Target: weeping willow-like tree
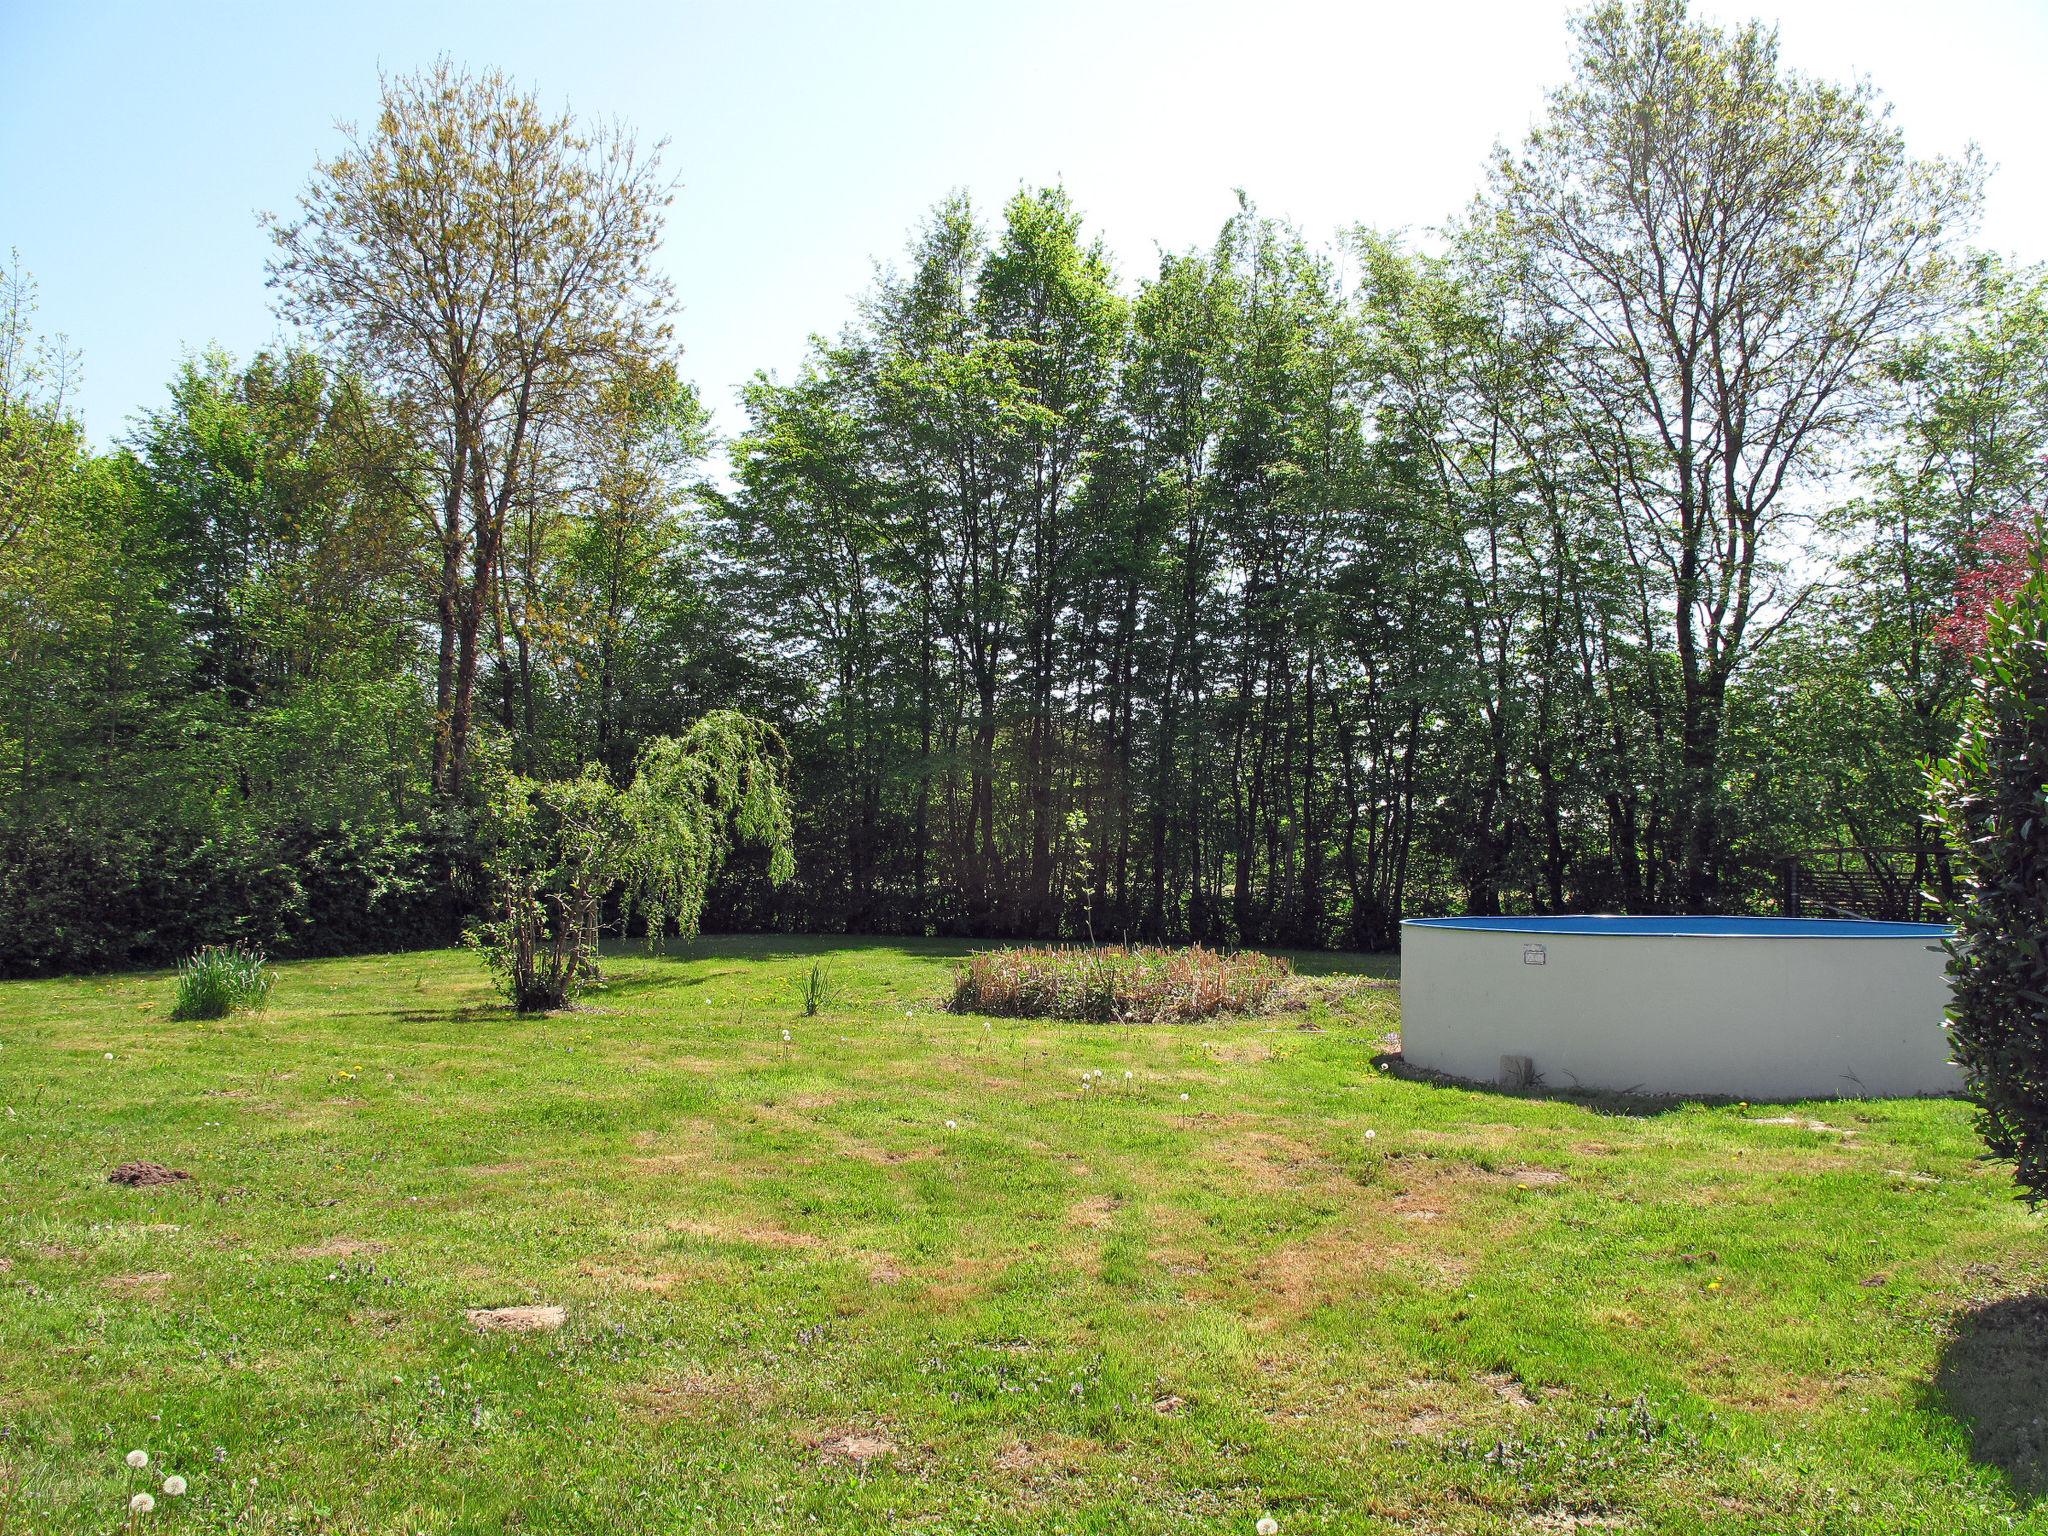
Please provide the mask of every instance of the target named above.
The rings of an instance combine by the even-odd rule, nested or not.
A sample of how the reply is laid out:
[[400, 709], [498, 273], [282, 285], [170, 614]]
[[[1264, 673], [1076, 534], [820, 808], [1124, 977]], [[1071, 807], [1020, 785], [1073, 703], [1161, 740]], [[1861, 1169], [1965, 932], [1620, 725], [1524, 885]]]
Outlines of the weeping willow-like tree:
[[734, 711], [714, 711], [698, 721], [681, 737], [657, 737], [641, 749], [629, 784], [621, 789], [594, 765], [572, 780], [546, 781], [507, 775], [487, 800], [485, 860], [491, 884], [492, 915], [471, 933], [501, 986], [521, 1013], [561, 1007], [600, 978], [598, 939], [604, 915], [615, 895], [620, 925], [640, 915], [651, 941], [669, 932], [694, 936], [708, 892], [733, 846], [767, 847], [770, 879], [780, 885], [794, 872], [787, 749], [775, 729]]

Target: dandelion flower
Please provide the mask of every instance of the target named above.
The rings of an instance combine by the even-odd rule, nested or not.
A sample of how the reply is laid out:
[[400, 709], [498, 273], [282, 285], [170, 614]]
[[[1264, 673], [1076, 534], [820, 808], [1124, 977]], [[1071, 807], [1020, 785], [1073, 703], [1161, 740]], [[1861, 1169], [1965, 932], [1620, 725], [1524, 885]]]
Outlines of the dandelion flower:
[[945, 1122], [945, 1127], [949, 1130], [954, 1130], [958, 1128], [957, 1121], [949, 1119]]
[[149, 1456], [146, 1451], [138, 1449], [127, 1453], [125, 1459], [126, 1463], [130, 1468], [139, 1469], [145, 1468], [149, 1462]]
[[1376, 1139], [1376, 1131], [1372, 1129], [1367, 1129], [1364, 1133], [1364, 1139], [1369, 1140]]
[[163, 1490], [166, 1495], [173, 1497], [181, 1496], [186, 1492], [187, 1484], [185, 1479], [179, 1475], [173, 1475], [165, 1479], [163, 1486]]
[[1279, 1529], [1278, 1522], [1270, 1516], [1263, 1516], [1255, 1523], [1255, 1531], [1258, 1536], [1276, 1536]]
[[1126, 1081], [1131, 1081], [1135, 1074], [1130, 1070], [1125, 1070], [1123, 1076]]
[[791, 1041], [792, 1037], [791, 1031], [784, 1028], [781, 1032], [781, 1038], [786, 1043]]
[[1190, 1095], [1183, 1091], [1179, 1096], [1179, 1100], [1181, 1103], [1185, 1103], [1189, 1102]]
[[132, 1496], [129, 1502], [130, 1511], [140, 1514], [147, 1514], [155, 1509], [155, 1501], [153, 1496], [146, 1492], [138, 1492]]
[[114, 1060], [114, 1053], [110, 1051], [104, 1053], [104, 1059], [110, 1061]]

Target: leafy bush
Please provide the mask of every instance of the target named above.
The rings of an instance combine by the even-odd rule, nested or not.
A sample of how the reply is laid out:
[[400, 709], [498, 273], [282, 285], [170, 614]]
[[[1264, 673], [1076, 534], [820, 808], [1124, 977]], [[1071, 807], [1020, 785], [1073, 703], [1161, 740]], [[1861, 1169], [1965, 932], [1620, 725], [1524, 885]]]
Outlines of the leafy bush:
[[459, 931], [469, 859], [466, 828], [449, 816], [424, 825], [285, 826], [267, 831], [234, 829], [202, 835], [159, 825], [95, 827], [58, 823], [0, 832], [0, 977], [173, 964], [201, 945], [246, 943], [282, 958], [357, 953], [443, 944]]
[[1958, 749], [1932, 775], [1938, 815], [1957, 856], [1959, 878], [1949, 973], [1955, 991], [1948, 1023], [1955, 1053], [1980, 1112], [1980, 1129], [1993, 1154], [2016, 1163], [2016, 1180], [2029, 1201], [2048, 1199], [2048, 715], [2048, 577], [2037, 557], [2032, 578], [1990, 613]]
[[1186, 949], [1061, 946], [979, 951], [956, 970], [952, 1008], [955, 1012], [1113, 1022], [1151, 1022], [1208, 1018], [1220, 1014], [1255, 1014], [1272, 1006], [1293, 973], [1289, 961], [1249, 951], [1226, 955], [1197, 945]]
[[236, 1009], [258, 1010], [266, 1004], [274, 980], [261, 949], [241, 944], [204, 946], [178, 965], [177, 995], [171, 1015], [174, 1020], [206, 1020], [223, 1018]]
[[736, 842], [768, 847], [770, 880], [780, 883], [793, 873], [787, 751], [774, 729], [731, 711], [713, 711], [680, 738], [654, 737], [637, 756], [632, 784], [621, 790], [594, 764], [575, 779], [549, 782], [509, 775], [491, 793], [484, 822], [485, 856], [494, 910], [470, 935], [517, 1011], [532, 1012], [562, 1007], [600, 978], [598, 936], [607, 905], [617, 895], [621, 922], [642, 915], [650, 944], [672, 927], [686, 937], [696, 933], [707, 891]]

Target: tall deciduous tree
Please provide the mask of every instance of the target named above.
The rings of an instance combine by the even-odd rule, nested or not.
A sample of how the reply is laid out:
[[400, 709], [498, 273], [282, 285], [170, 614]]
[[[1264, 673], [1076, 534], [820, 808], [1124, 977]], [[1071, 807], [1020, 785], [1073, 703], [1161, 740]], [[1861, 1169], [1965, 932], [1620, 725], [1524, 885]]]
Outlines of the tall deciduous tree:
[[1690, 18], [1684, 0], [1606, 0], [1578, 20], [1575, 80], [1552, 95], [1546, 117], [1520, 150], [1500, 153], [1485, 207], [1526, 250], [1532, 296], [1569, 331], [1568, 390], [1581, 405], [1586, 436], [1619, 490], [1632, 558], [1658, 575], [1679, 670], [1681, 769], [1675, 812], [1684, 903], [1711, 904], [1726, 850], [1718, 787], [1723, 726], [1731, 681], [1796, 600], [1778, 567], [1803, 482], [1818, 473], [1873, 406], [1877, 363], [1925, 322], [1946, 293], [1948, 238], [1975, 205], [1977, 164], [1914, 161], [1871, 86], [1842, 88], [1800, 77], [1780, 66], [1775, 33], [1755, 22], [1730, 31]]
[[435, 781], [444, 797], [458, 794], [464, 781], [482, 636], [509, 518], [528, 489], [548, 421], [574, 412], [626, 366], [643, 361], [666, 346], [672, 288], [653, 265], [669, 193], [656, 152], [642, 152], [626, 129], [549, 111], [500, 72], [472, 76], [444, 60], [423, 73], [384, 79], [378, 116], [369, 129], [347, 128], [343, 152], [317, 165], [295, 220], [276, 223], [272, 281], [284, 294], [284, 310], [338, 346], [354, 368], [392, 400], [421, 449], [431, 489], [417, 509], [431, 546], [437, 637]]

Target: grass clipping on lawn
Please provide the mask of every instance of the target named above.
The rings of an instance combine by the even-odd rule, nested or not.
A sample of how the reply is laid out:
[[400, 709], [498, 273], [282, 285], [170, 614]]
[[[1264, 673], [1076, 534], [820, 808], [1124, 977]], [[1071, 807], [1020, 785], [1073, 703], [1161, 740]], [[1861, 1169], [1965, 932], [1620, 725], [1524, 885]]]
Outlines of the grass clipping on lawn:
[[1250, 951], [1225, 954], [1196, 945], [1188, 948], [1060, 946], [995, 949], [976, 953], [956, 969], [950, 1009], [958, 1013], [1107, 1022], [1162, 1022], [1205, 1019], [1222, 1014], [1253, 1015], [1281, 1006], [1294, 973], [1290, 961]]

